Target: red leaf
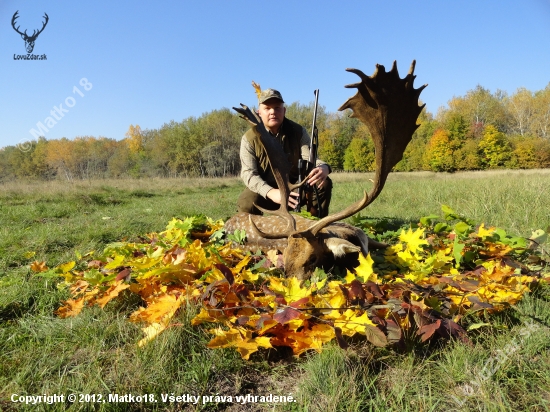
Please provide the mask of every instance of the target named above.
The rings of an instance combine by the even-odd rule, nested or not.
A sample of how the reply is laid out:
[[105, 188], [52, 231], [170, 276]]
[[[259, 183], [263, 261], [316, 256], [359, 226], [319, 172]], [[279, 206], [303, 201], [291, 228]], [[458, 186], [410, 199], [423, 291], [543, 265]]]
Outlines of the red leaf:
[[422, 335], [421, 339], [423, 343], [424, 342], [430, 338], [441, 325], [441, 320], [437, 320], [436, 322], [429, 324], [427, 324], [423, 326], [418, 330], [417, 335]]
[[299, 308], [304, 304], [308, 302], [309, 302], [309, 297], [305, 297], [303, 298], [298, 300], [291, 303], [290, 304], [291, 307], [295, 308]]
[[230, 285], [232, 285], [234, 282], [234, 276], [232, 272], [228, 267], [223, 264], [215, 264], [214, 266], [221, 271], [224, 276], [227, 280]]
[[119, 272], [115, 279], [117, 281], [119, 281], [123, 279], [128, 280], [129, 277], [131, 272], [130, 268], [126, 268]]
[[356, 279], [354, 279], [350, 284], [350, 297], [352, 301], [356, 299], [357, 298], [361, 303], [364, 302], [365, 298], [365, 293], [362, 286], [361, 282], [360, 282]]
[[372, 282], [368, 281], [370, 282], [366, 282], [365, 285], [366, 289], [378, 298], [382, 298], [385, 296], [384, 295], [380, 289], [379, 285], [375, 284], [377, 283]]
[[345, 349], [346, 349], [350, 346], [349, 345], [344, 338], [342, 332], [341, 328], [337, 327], [334, 328], [335, 332], [336, 339], [340, 348]]
[[282, 324], [284, 324], [301, 316], [301, 312], [289, 307], [282, 309], [278, 309], [274, 315], [273, 314], [273, 319]]
[[241, 317], [237, 318], [236, 323], [237, 325], [241, 326], [245, 324], [249, 321], [249, 317], [247, 316], [239, 316]]

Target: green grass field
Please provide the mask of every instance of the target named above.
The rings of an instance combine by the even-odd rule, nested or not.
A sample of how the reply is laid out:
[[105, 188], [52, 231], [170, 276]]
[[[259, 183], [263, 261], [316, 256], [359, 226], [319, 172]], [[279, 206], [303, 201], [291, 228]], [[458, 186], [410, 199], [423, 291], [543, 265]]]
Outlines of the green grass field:
[[[491, 325], [470, 332], [473, 346], [451, 341], [415, 347], [413, 351], [400, 353], [388, 348], [377, 348], [357, 339], [346, 352], [331, 344], [320, 354], [313, 352], [299, 358], [265, 350], [244, 361], [232, 349], [212, 350], [205, 348], [210, 336], [204, 329], [189, 325], [198, 308], [190, 306], [178, 314], [174, 325], [142, 349], [135, 344], [142, 337], [140, 327], [127, 321], [127, 316], [141, 304], [137, 301], [112, 301], [104, 309], [88, 308], [75, 318], [59, 319], [53, 313], [69, 295], [57, 282], [35, 276], [28, 267], [34, 260], [45, 261], [49, 267], [74, 259], [75, 254], [103, 249], [110, 242], [135, 239], [142, 234], [164, 230], [170, 218], [201, 214], [225, 220], [236, 211], [235, 203], [243, 184], [237, 178], [210, 180], [203, 179], [115, 180], [0, 184], [0, 410], [90, 410], [113, 411], [133, 410], [296, 411], [441, 411], [445, 410], [484, 411], [549, 411], [550, 407], [550, 288], [538, 288], [515, 307], [490, 318]], [[401, 224], [418, 222], [420, 217], [439, 212], [443, 203], [470, 219], [501, 227], [513, 234], [529, 237], [534, 229], [546, 229], [550, 224], [550, 170], [474, 172], [458, 174], [411, 173], [391, 175], [381, 196], [361, 214], [373, 218], [385, 218]], [[336, 174], [331, 211], [338, 211], [361, 197], [363, 189], [370, 189], [369, 174]], [[89, 394], [86, 402], [27, 405], [11, 401], [12, 396], [41, 395], [46, 394]], [[297, 402], [272, 404], [235, 403], [236, 395], [293, 396]], [[160, 396], [233, 396], [233, 402], [178, 402], [163, 402]], [[108, 399], [108, 394], [154, 395], [157, 403], [96, 402]]]

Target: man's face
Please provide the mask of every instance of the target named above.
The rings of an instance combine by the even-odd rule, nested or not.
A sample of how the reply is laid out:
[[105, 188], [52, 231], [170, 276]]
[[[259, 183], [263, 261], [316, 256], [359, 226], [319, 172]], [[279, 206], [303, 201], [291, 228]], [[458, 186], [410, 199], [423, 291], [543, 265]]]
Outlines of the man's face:
[[286, 109], [283, 102], [277, 99], [270, 99], [259, 105], [259, 109], [258, 111], [259, 115], [267, 129], [274, 133], [277, 133], [284, 119]]

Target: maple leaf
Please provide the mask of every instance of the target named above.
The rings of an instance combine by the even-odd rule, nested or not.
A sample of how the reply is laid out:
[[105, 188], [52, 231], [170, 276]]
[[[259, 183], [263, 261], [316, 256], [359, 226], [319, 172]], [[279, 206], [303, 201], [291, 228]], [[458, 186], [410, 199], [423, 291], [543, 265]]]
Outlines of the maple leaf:
[[[142, 347], [158, 336], [162, 332], [168, 327], [166, 322], [159, 323], [161, 322], [155, 322], [142, 329], [142, 330], [145, 335], [138, 343], [138, 347]], [[168, 323], [169, 321], [171, 319], [168, 319]]]
[[334, 310], [322, 311], [326, 317], [332, 318], [336, 318], [340, 317], [339, 308], [343, 307], [347, 304], [347, 299], [343, 292], [341, 288], [343, 282], [337, 281], [331, 281], [328, 285], [327, 291], [321, 295], [316, 295], [315, 302], [314, 300], [315, 307], [331, 307], [336, 309]]
[[410, 227], [406, 233], [403, 229], [399, 237], [400, 241], [407, 244], [407, 250], [411, 251], [416, 257], [420, 257], [416, 252], [421, 251], [424, 249], [420, 246], [428, 245], [427, 241], [421, 238], [424, 234], [425, 231], [424, 228], [418, 228], [414, 233]]
[[148, 303], [147, 308], [140, 308], [130, 315], [130, 320], [134, 322], [138, 322], [140, 321], [150, 323], [156, 323], [166, 318], [171, 318], [175, 312], [182, 304], [185, 299], [181, 296], [177, 296], [174, 294], [164, 294], [157, 297], [152, 297]]
[[83, 307], [85, 302], [85, 298], [81, 297], [80, 299], [69, 299], [65, 301], [65, 305], [59, 308], [55, 313], [61, 318], [73, 317], [79, 314]]
[[218, 328], [208, 331], [216, 335], [206, 346], [210, 348], [219, 348], [234, 347], [241, 355], [243, 359], [248, 360], [250, 355], [255, 352], [261, 347], [266, 348], [271, 348], [270, 337], [252, 337], [252, 333], [241, 328], [231, 328], [226, 331]]
[[368, 281], [377, 282], [377, 274], [373, 270], [374, 261], [372, 259], [369, 252], [366, 257], [361, 253], [359, 255], [359, 265], [354, 269], [356, 273], [354, 276], [348, 269], [346, 278], [346, 283], [350, 283], [357, 278], [363, 282], [370, 282]]
[[357, 314], [357, 311], [350, 309], [348, 309], [338, 318], [334, 320], [334, 326], [339, 327], [344, 335], [351, 336], [355, 335], [357, 333], [365, 334], [365, 329], [367, 325], [376, 326], [369, 318], [366, 312], [360, 315]]
[[123, 282], [123, 280], [119, 280], [118, 283], [113, 284], [103, 295], [101, 298], [96, 298], [95, 302], [102, 308], [110, 301], [118, 296], [120, 292], [128, 288], [129, 288], [129, 284]]
[[43, 272], [48, 270], [45, 260], [41, 262], [35, 261], [30, 265], [30, 268], [33, 272], [38, 273]]
[[280, 293], [284, 298], [288, 305], [289, 304], [304, 298], [309, 298], [313, 292], [323, 287], [326, 281], [326, 278], [316, 283], [312, 283], [310, 287], [301, 287], [301, 281], [294, 277], [284, 279], [280, 279], [275, 277], [270, 277], [270, 289], [275, 292]]
[[482, 239], [486, 237], [492, 236], [492, 235], [495, 231], [496, 228], [495, 227], [491, 227], [487, 229], [485, 229], [485, 226], [483, 222], [479, 227], [477, 232], [472, 235], [479, 238], [483, 238]]

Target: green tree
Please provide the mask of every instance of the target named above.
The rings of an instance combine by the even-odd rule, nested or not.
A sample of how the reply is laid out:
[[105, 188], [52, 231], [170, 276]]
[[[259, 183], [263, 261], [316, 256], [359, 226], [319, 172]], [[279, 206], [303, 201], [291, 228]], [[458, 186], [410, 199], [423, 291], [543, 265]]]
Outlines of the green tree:
[[375, 160], [374, 145], [371, 139], [354, 137], [345, 152], [344, 159], [344, 171], [361, 172], [371, 171], [375, 169]]

